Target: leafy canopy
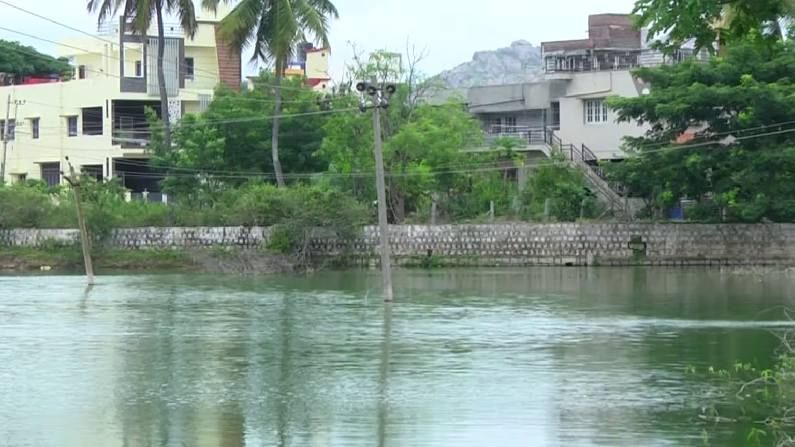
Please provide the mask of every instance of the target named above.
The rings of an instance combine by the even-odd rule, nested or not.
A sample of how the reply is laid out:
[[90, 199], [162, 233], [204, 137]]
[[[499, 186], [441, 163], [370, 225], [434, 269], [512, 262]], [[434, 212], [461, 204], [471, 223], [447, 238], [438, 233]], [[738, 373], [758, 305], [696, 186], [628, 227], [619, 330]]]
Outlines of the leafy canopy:
[[38, 52], [35, 48], [23, 45], [17, 42], [0, 40], [0, 72], [14, 77], [18, 77], [30, 75], [41, 75], [58, 74], [63, 75], [71, 72], [72, 68], [65, 59], [57, 59], [51, 56]]
[[[635, 121], [650, 125], [650, 130], [645, 137], [625, 139], [627, 149], [637, 155], [611, 170], [614, 178], [659, 211], [685, 197], [699, 201], [698, 216], [707, 219], [725, 219], [751, 222], [766, 219], [777, 221], [792, 221], [795, 217], [795, 134], [792, 130], [795, 122], [795, 45], [789, 42], [761, 45], [755, 42], [744, 42], [731, 47], [726, 56], [713, 59], [708, 63], [689, 62], [677, 65], [637, 70], [636, 75], [652, 84], [650, 95], [633, 98], [613, 98], [610, 102], [622, 121]], [[675, 139], [688, 129], [702, 129], [694, 143], [722, 140], [728, 137], [739, 138], [736, 144], [670, 147]]]
[[795, 0], [637, 0], [633, 12], [638, 15], [639, 26], [649, 26], [650, 36], [662, 34], [667, 35], [670, 45], [676, 47], [693, 38], [698, 48], [712, 48], [712, 44], [720, 39], [724, 44], [739, 41], [751, 35], [775, 39], [782, 37], [782, 22], [788, 22], [795, 13]]

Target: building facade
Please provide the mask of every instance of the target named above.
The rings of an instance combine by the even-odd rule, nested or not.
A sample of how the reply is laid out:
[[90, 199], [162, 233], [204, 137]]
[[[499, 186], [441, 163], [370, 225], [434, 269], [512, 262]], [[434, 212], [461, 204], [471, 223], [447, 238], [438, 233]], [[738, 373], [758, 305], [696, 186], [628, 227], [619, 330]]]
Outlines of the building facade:
[[[72, 80], [52, 79], [48, 82], [0, 87], [0, 120], [10, 116], [6, 153], [5, 182], [13, 182], [36, 178], [54, 186], [63, 182], [61, 172], [67, 170], [66, 157], [75, 167], [100, 179], [118, 177], [129, 190], [158, 192], [158, 177], [147, 168], [149, 155], [146, 150], [150, 132], [144, 109], [151, 108], [159, 117], [168, 112], [172, 122], [179, 120], [183, 114], [203, 111], [209, 104], [218, 84], [237, 90], [241, 83], [241, 56], [219, 36], [218, 25], [229, 9], [223, 5], [216, 13], [197, 11], [198, 30], [192, 38], [186, 35], [178, 24], [166, 24], [165, 58], [164, 65], [168, 95], [168, 110], [161, 110], [160, 94], [156, 71], [158, 44], [154, 28], [145, 36], [133, 33], [131, 24], [120, 19], [101, 24], [95, 37], [84, 36], [61, 42], [59, 56], [67, 57], [76, 70]], [[5, 110], [10, 97], [11, 110]]]
[[[290, 78], [296, 78], [303, 79], [307, 85], [313, 88], [317, 93], [332, 92], [330, 70], [330, 58], [331, 54], [329, 48], [315, 48], [313, 44], [308, 42], [304, 42], [296, 46], [292, 60], [287, 65], [284, 71], [284, 76]], [[253, 90], [259, 78], [258, 76], [248, 76], [248, 88]]]
[[481, 120], [488, 147], [497, 137], [514, 137], [527, 152], [537, 149], [540, 144], [550, 144], [551, 134], [559, 142], [579, 148], [591, 162], [623, 158], [622, 144], [624, 137], [642, 136], [648, 128], [633, 122], [618, 122], [618, 114], [607, 107], [607, 99], [612, 96], [637, 97], [650, 87], [631, 73], [637, 67], [677, 63], [690, 58], [706, 59], [707, 53], [696, 54], [692, 49], [686, 47], [670, 55], [648, 47], [644, 30], [636, 28], [629, 14], [602, 14], [589, 16], [588, 39], [542, 42], [542, 55], [545, 73], [543, 81], [520, 84], [477, 87], [467, 90], [468, 110]]
[[621, 149], [623, 138], [642, 136], [648, 128], [633, 122], [618, 123], [616, 112], [608, 109], [606, 99], [612, 96], [637, 97], [650, 87], [632, 75], [631, 70], [639, 67], [677, 63], [690, 58], [706, 59], [707, 52], [697, 54], [690, 48], [685, 47], [669, 56], [647, 45], [646, 31], [636, 27], [630, 14], [601, 14], [589, 16], [588, 39], [542, 42], [542, 54], [546, 79], [565, 82], [565, 93], [559, 98], [560, 108], [560, 127], [556, 134], [563, 142], [580, 146], [585, 145], [600, 159], [619, 159], [624, 157]]

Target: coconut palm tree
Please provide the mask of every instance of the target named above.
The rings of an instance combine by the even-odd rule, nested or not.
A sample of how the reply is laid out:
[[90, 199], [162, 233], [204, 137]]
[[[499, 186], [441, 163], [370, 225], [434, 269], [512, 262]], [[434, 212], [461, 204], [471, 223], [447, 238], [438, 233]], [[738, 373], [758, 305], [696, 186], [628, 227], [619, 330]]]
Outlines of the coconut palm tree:
[[[161, 106], [161, 116], [164, 126], [164, 144], [166, 148], [171, 148], [171, 128], [170, 117], [168, 113], [168, 99], [164, 69], [165, 32], [163, 18], [164, 13], [176, 14], [185, 33], [191, 38], [195, 35], [198, 25], [195, 16], [195, 8], [192, 0], [88, 0], [87, 10], [91, 13], [97, 12], [99, 23], [114, 16], [120, 11], [123, 17], [134, 17], [134, 32], [146, 36], [154, 15], [157, 25], [158, 39], [157, 72]], [[181, 66], [182, 61], [178, 61], [177, 66]]]
[[[281, 83], [284, 72], [297, 44], [306, 40], [309, 35], [325, 47], [329, 46], [328, 36], [329, 18], [338, 18], [338, 12], [331, 0], [241, 0], [222, 21], [220, 26], [221, 32], [239, 51], [249, 44], [253, 44], [254, 54], [252, 60], [262, 60], [273, 64], [275, 69], [274, 88], [274, 106], [272, 128], [272, 155], [274, 171], [278, 186], [284, 186], [284, 179], [279, 157], [279, 115], [281, 111]], [[216, 9], [221, 0], [202, 0], [202, 7], [212, 10]], [[235, 0], [222, 0], [229, 3]]]

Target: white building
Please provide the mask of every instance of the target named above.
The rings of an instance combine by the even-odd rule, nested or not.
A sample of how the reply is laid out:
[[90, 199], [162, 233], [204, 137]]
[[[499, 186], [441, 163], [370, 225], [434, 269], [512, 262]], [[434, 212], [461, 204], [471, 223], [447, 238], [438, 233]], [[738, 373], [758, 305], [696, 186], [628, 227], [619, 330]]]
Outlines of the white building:
[[635, 123], [619, 123], [615, 112], [608, 109], [606, 99], [612, 96], [636, 97], [649, 87], [632, 75], [631, 70], [639, 67], [675, 63], [694, 56], [693, 49], [682, 49], [670, 57], [647, 46], [645, 32], [634, 25], [632, 16], [625, 14], [601, 14], [589, 16], [588, 39], [542, 42], [542, 53], [547, 80], [562, 81], [566, 83], [565, 93], [559, 98], [560, 124], [557, 134], [564, 143], [585, 146], [600, 159], [619, 159], [624, 157], [621, 147], [623, 138], [642, 136], [648, 128]]

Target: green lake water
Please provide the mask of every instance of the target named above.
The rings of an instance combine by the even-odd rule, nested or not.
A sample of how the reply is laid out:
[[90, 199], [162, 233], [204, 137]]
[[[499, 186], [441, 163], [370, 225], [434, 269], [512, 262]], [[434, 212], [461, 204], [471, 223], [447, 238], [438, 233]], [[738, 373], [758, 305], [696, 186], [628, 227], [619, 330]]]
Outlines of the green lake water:
[[699, 424], [699, 396], [710, 389], [700, 376], [687, 373], [687, 367], [728, 367], [740, 361], [769, 367], [778, 343], [771, 331], [790, 328], [779, 307], [795, 303], [795, 279], [780, 273], [763, 276], [696, 269], [539, 268], [516, 270], [400, 270], [395, 275], [396, 303], [387, 307], [380, 300], [378, 271], [323, 272], [315, 275], [255, 278], [211, 275], [102, 276], [94, 289], [86, 291], [81, 277], [57, 276], [0, 277], [0, 446], [224, 446], [704, 446], [705, 431], [714, 446], [744, 446], [747, 426]]

